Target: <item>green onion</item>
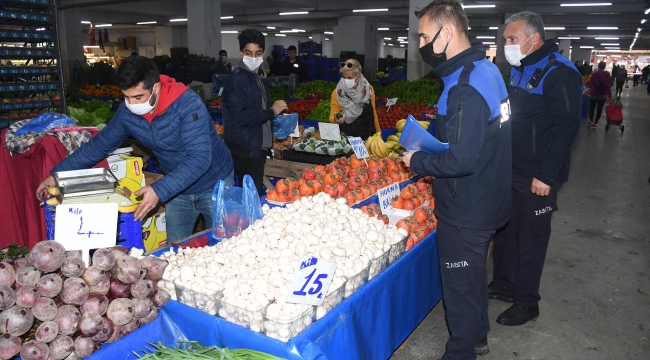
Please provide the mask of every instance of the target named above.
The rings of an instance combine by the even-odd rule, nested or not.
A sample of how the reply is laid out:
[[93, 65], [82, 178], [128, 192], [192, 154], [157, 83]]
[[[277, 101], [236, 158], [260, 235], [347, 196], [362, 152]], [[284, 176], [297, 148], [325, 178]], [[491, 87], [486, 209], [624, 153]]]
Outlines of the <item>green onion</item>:
[[186, 341], [178, 340], [176, 348], [169, 348], [160, 342], [155, 344], [149, 343], [155, 350], [153, 352], [141, 351], [145, 354], [141, 356], [134, 352], [137, 357], [142, 360], [184, 360], [205, 359], [228, 360], [282, 360], [283, 358], [276, 357], [272, 355], [258, 351], [247, 349], [237, 349], [219, 348], [215, 346], [206, 347], [195, 341]]

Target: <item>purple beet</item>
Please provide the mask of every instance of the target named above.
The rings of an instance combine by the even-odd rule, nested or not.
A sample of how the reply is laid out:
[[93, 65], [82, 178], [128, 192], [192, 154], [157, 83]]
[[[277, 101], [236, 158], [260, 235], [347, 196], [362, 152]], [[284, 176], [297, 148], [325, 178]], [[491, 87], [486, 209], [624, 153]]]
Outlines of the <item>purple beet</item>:
[[97, 343], [101, 343], [107, 341], [113, 334], [114, 329], [113, 331], [114, 326], [112, 321], [104, 316], [103, 320], [103, 324], [102, 328], [96, 335], [92, 337], [92, 340]]
[[28, 259], [24, 258], [20, 258], [15, 260], [14, 261], [13, 266], [15, 270], [17, 270], [22, 267], [32, 266]]
[[126, 247], [119, 245], [117, 245], [109, 249], [112, 251], [115, 261], [116, 261], [120, 258], [128, 255], [129, 251]]
[[131, 294], [134, 298], [143, 299], [149, 297], [152, 291], [151, 285], [146, 281], [144, 280], [139, 280], [137, 281], [131, 285]]
[[82, 316], [78, 324], [78, 328], [82, 335], [87, 337], [91, 337], [97, 334], [103, 327], [103, 320], [102, 316], [96, 313], [92, 312], [87, 312], [82, 314]]
[[35, 333], [35, 337], [36, 341], [44, 343], [49, 343], [57, 337], [58, 333], [58, 325], [53, 321], [46, 321], [41, 323], [37, 329]]
[[35, 286], [21, 286], [16, 292], [16, 305], [29, 309], [33, 307], [39, 302], [40, 296]]
[[168, 265], [168, 261], [152, 256], [146, 256], [141, 261], [141, 266], [147, 270], [147, 274], [144, 279], [149, 279], [156, 282], [161, 280], [165, 269]]
[[106, 295], [110, 291], [111, 285], [111, 280], [109, 276], [105, 276], [105, 277], [101, 282], [96, 285], [92, 286], [90, 286], [90, 294], [93, 295]]
[[37, 303], [31, 310], [35, 318], [41, 321], [48, 321], [54, 319], [58, 312], [58, 307], [52, 299], [44, 297], [40, 297]]
[[10, 286], [15, 282], [15, 272], [14, 267], [10, 264], [6, 262], [0, 262], [0, 284], [2, 284]]
[[67, 357], [75, 348], [75, 343], [73, 339], [69, 336], [65, 335], [58, 335], [49, 345], [49, 350], [50, 356], [56, 360], [61, 360]]
[[111, 343], [121, 338], [121, 332], [122, 326], [117, 325], [113, 325], [113, 333], [109, 338], [109, 339], [104, 342], [108, 343]]
[[155, 296], [158, 291], [158, 288], [157, 283], [149, 279], [146, 280], [152, 290], [150, 294], [149, 295], [150, 298], [154, 296]]
[[140, 320], [134, 318], [132, 321], [122, 326], [121, 330], [122, 334], [122, 336], [125, 336], [139, 328], [141, 324]]
[[64, 303], [74, 305], [81, 305], [88, 299], [89, 295], [89, 287], [82, 279], [78, 278], [69, 278], [64, 281], [63, 287], [61, 293], [61, 298]]
[[77, 330], [78, 323], [82, 315], [78, 309], [71, 305], [62, 305], [58, 310], [57, 314], [53, 321], [56, 322], [59, 328], [59, 334], [66, 335], [73, 335]]
[[0, 334], [8, 333], [13, 336], [20, 336], [29, 331], [33, 324], [34, 320], [34, 316], [30, 310], [16, 305], [0, 313]]
[[92, 260], [92, 264], [97, 267], [103, 270], [107, 271], [113, 269], [116, 260], [115, 255], [111, 249], [107, 248], [100, 248], [102, 249], [97, 249], [93, 255]]
[[90, 312], [96, 313], [101, 316], [102, 316], [106, 313], [109, 303], [108, 297], [101, 295], [93, 295], [79, 308], [83, 315], [84, 314]]
[[30, 266], [27, 266], [16, 269], [16, 283], [22, 286], [27, 285], [36, 285], [39, 280], [41, 276], [41, 272], [35, 268]]
[[130, 293], [130, 284], [124, 284], [119, 281], [119, 280], [111, 278], [110, 283], [110, 293], [111, 297], [116, 298], [125, 298], [129, 297]]
[[41, 241], [35, 245], [29, 254], [31, 262], [35, 268], [45, 273], [53, 272], [60, 268], [66, 258], [66, 250], [61, 244], [55, 241]]
[[133, 303], [130, 299], [124, 298], [118, 298], [111, 301], [109, 305], [106, 313], [107, 317], [113, 321], [114, 325], [122, 326], [128, 323], [133, 319], [134, 315]]
[[69, 277], [81, 277], [86, 267], [84, 261], [79, 257], [67, 257], [61, 267], [61, 272], [64, 276]]
[[151, 300], [147, 298], [145, 299], [140, 299], [136, 298], [132, 300], [134, 308], [134, 318], [140, 319], [146, 316], [150, 313], [153, 304]]
[[16, 300], [16, 295], [14, 290], [9, 286], [4, 284], [0, 284], [0, 310], [5, 310], [9, 308], [15, 304]]
[[0, 336], [0, 359], [5, 360], [10, 359], [20, 352], [22, 345], [21, 339], [15, 336], [11, 336], [10, 334], [4, 334]]
[[22, 359], [27, 360], [47, 360], [49, 356], [49, 348], [47, 344], [41, 343], [34, 341], [29, 341], [23, 345], [20, 351], [20, 355]]
[[76, 355], [80, 358], [85, 358], [90, 356], [94, 351], [94, 343], [92, 339], [88, 337], [80, 336], [74, 340], [74, 351]]
[[82, 258], [83, 254], [82, 250], [69, 250], [71, 251], [66, 251], [66, 258]]
[[61, 276], [54, 274], [46, 274], [40, 278], [36, 286], [37, 289], [40, 295], [45, 297], [52, 298], [56, 296], [60, 293], [62, 289], [63, 283]]
[[142, 324], [146, 324], [151, 322], [156, 319], [159, 313], [158, 309], [154, 307], [152, 307], [150, 313], [146, 316], [145, 317], [140, 319], [140, 320]]
[[136, 258], [129, 256], [123, 256], [116, 260], [115, 273], [117, 279], [126, 284], [130, 284], [135, 282], [140, 278], [140, 274], [141, 268], [140, 261]]
[[64, 360], [80, 360], [80, 358], [76, 355], [74, 351], [70, 353]]
[[99, 284], [106, 276], [104, 270], [101, 269], [93, 265], [92, 265], [85, 269], [82, 275], [82, 278], [88, 285], [93, 286]]
[[165, 305], [170, 299], [170, 294], [164, 289], [159, 289], [155, 296], [152, 299], [153, 304], [158, 307], [161, 307]]
[[143, 280], [147, 276], [147, 272], [148, 273], [146, 269], [141, 269], [140, 272], [139, 280]]

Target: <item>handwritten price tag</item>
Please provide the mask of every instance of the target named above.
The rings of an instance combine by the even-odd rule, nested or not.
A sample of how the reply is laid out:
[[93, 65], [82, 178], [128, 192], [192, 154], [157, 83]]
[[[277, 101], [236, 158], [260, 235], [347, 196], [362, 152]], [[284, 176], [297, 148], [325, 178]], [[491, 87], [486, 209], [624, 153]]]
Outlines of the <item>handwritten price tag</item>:
[[289, 294], [287, 298], [287, 302], [314, 305], [321, 305], [324, 299], [331, 282], [337, 266], [336, 262], [320, 259], [310, 256], [306, 256], [302, 261], [300, 268], [296, 275]]
[[370, 156], [369, 155], [369, 154], [362, 139], [359, 137], [348, 137], [349, 142], [352, 147], [355, 154], [358, 159], [364, 159]]
[[341, 139], [340, 133], [340, 129], [338, 124], [323, 123], [319, 123], [318, 126], [319, 126], [320, 134], [321, 139], [326, 140], [340, 141]]
[[386, 106], [391, 106], [395, 104], [396, 104], [396, 103], [398, 99], [397, 96], [396, 98], [392, 98], [387, 100]]
[[103, 204], [83, 204], [59, 205], [56, 207], [55, 240], [62, 244], [68, 250], [82, 250], [82, 258], [87, 265], [89, 265], [89, 250], [115, 246], [117, 237], [118, 204], [112, 203], [107, 203]]
[[399, 183], [395, 183], [377, 191], [378, 197], [379, 202], [382, 213], [387, 215], [392, 212], [392, 200], [400, 195], [400, 188]]

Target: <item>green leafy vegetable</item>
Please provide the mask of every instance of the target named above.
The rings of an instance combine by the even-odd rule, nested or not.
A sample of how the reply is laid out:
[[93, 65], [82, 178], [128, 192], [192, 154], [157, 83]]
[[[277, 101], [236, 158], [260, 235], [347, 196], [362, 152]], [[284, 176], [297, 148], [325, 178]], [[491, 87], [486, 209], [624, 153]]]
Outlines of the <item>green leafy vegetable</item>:
[[282, 360], [285, 358], [280, 358], [263, 352], [247, 349], [237, 349], [219, 348], [215, 346], [206, 347], [195, 341], [178, 341], [176, 348], [168, 348], [160, 342], [156, 344], [150, 344], [155, 350], [152, 352], [142, 351], [146, 354], [142, 356], [135, 354], [142, 360], [184, 360], [205, 359], [228, 360]]
[[326, 97], [329, 97], [336, 87], [337, 83], [328, 81], [318, 80], [313, 81], [305, 82], [298, 87], [295, 92], [292, 96], [298, 98], [304, 98], [307, 94], [312, 93], [317, 93], [319, 92], [325, 94]]
[[307, 115], [306, 119], [312, 120], [320, 122], [329, 122], [329, 118], [331, 109], [331, 104], [329, 100], [321, 100], [317, 106]]

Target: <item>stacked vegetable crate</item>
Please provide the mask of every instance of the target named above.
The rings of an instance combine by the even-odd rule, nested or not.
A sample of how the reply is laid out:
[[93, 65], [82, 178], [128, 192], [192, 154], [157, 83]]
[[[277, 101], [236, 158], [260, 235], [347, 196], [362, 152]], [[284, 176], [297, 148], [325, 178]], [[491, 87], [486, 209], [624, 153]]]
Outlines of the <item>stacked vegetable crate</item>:
[[322, 49], [322, 42], [318, 43], [308, 41], [306, 42], [299, 42], [298, 51], [302, 61], [308, 65], [308, 77], [313, 80], [323, 80], [325, 77], [325, 67]]
[[[47, 110], [65, 113], [66, 109], [61, 62], [57, 13], [55, 0], [10, 0], [1, 2], [3, 7], [0, 12], [0, 43], [13, 43], [18, 46], [0, 46], [0, 59], [7, 62], [0, 64], [0, 94], [3, 100], [0, 106], [0, 128], [8, 127], [16, 121], [36, 116], [40, 111]], [[8, 65], [13, 60], [26, 61], [24, 65], [16, 66]]]

